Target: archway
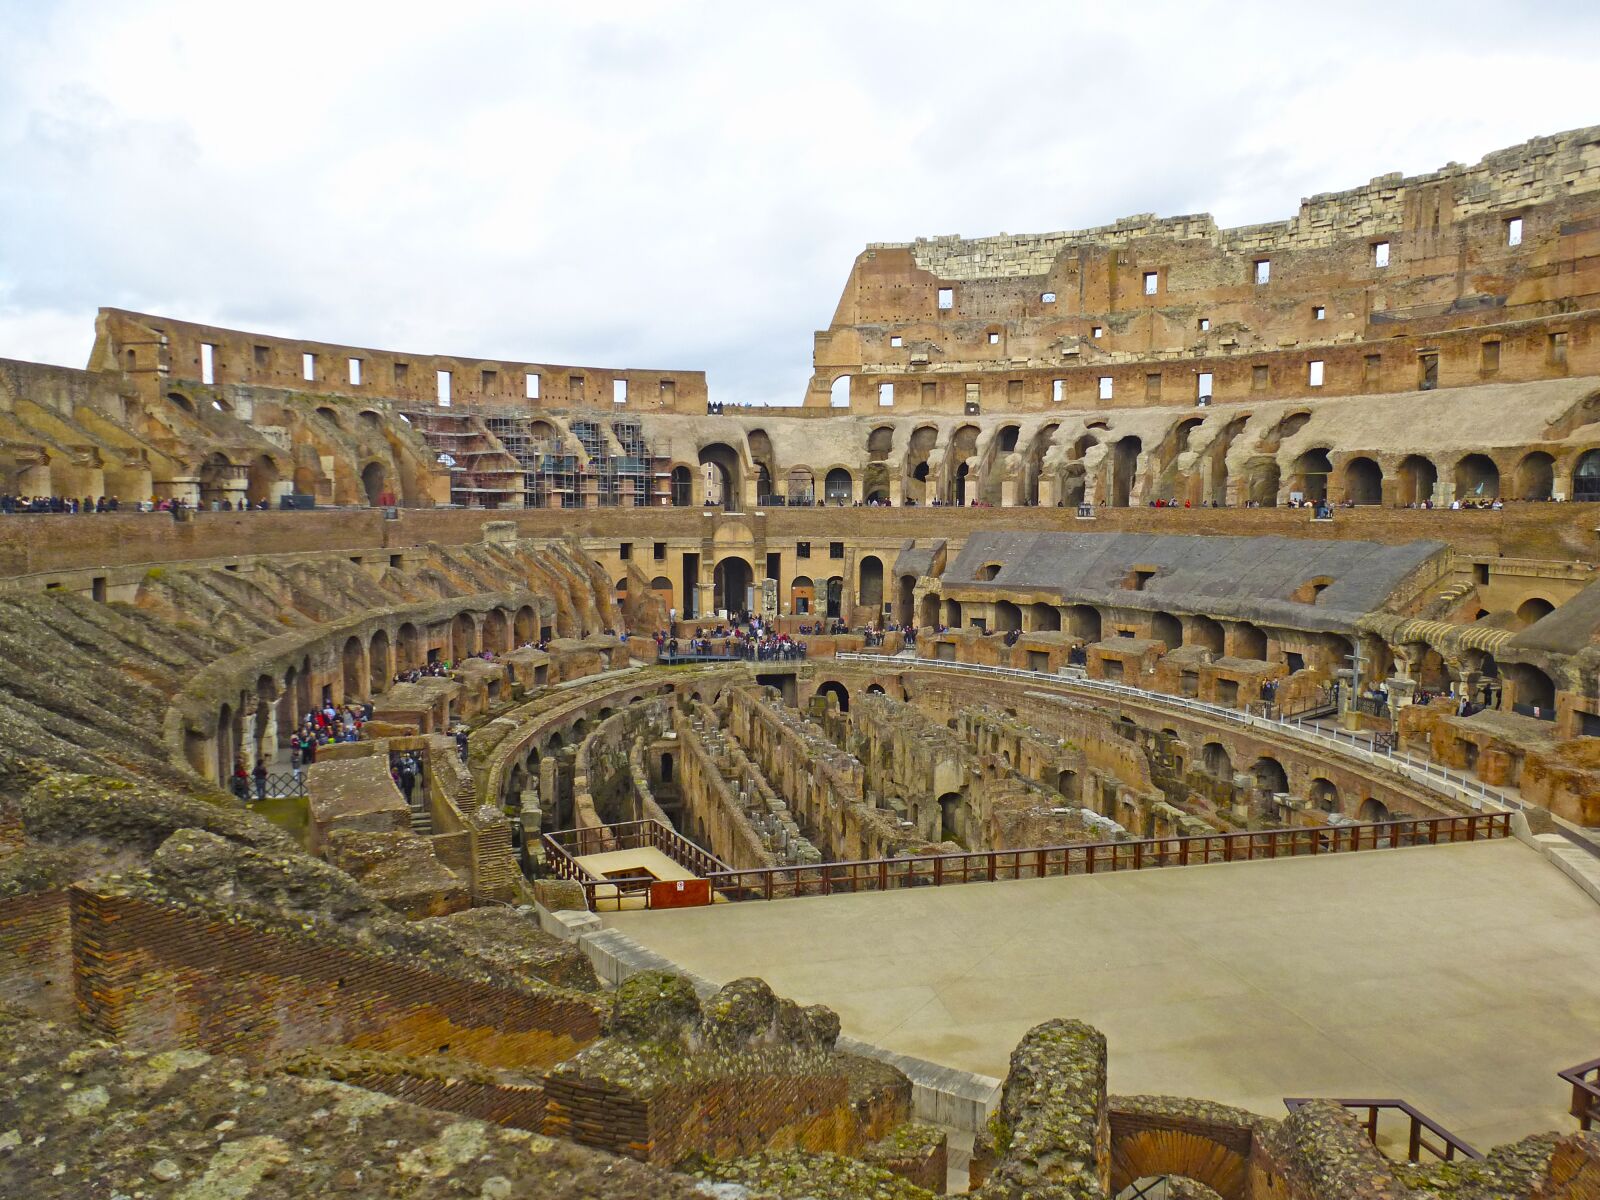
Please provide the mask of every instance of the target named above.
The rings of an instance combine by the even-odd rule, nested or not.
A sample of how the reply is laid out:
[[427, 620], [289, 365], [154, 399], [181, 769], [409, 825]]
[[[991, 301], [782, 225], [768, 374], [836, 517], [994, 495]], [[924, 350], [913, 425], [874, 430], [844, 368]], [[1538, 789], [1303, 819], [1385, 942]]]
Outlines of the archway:
[[1351, 503], [1358, 505], [1377, 505], [1382, 503], [1382, 491], [1383, 475], [1380, 465], [1371, 458], [1360, 456], [1348, 460], [1345, 465], [1345, 499]]
[[1552, 498], [1554, 486], [1554, 458], [1544, 451], [1534, 451], [1524, 456], [1516, 469], [1514, 498], [1526, 501], [1544, 501]]
[[254, 459], [248, 467], [246, 495], [247, 501], [254, 507], [273, 502], [275, 486], [280, 482], [280, 474], [275, 463], [265, 454]]
[[1553, 612], [1555, 608], [1554, 604], [1542, 597], [1534, 596], [1523, 601], [1516, 610], [1516, 617], [1520, 628], [1525, 628]]
[[1358, 820], [1364, 823], [1379, 823], [1391, 820], [1390, 810], [1385, 803], [1369, 796], [1361, 804], [1358, 811]]
[[1102, 637], [1102, 620], [1100, 612], [1094, 606], [1080, 604], [1071, 606], [1067, 609], [1068, 629], [1072, 635], [1087, 642], [1099, 642]]
[[392, 497], [389, 493], [386, 470], [382, 462], [372, 461], [362, 471], [362, 485], [369, 506], [375, 507], [392, 502]]
[[1258, 507], [1275, 507], [1281, 486], [1281, 473], [1276, 461], [1268, 459], [1255, 461], [1247, 469], [1247, 488], [1249, 502]]
[[922, 598], [918, 623], [921, 628], [932, 628], [939, 623], [940, 602], [937, 596], [930, 593]]
[[847, 375], [841, 375], [832, 381], [830, 387], [830, 407], [848, 409], [851, 403], [851, 377]]
[[743, 483], [739, 454], [730, 446], [721, 442], [704, 447], [699, 453], [699, 461], [703, 470], [709, 466], [711, 473], [707, 499], [714, 505], [719, 505], [730, 512], [742, 509]]
[[940, 826], [939, 841], [962, 843], [961, 831], [963, 806], [961, 797], [958, 793], [948, 792], [941, 795], [938, 800], [940, 816]]
[[752, 606], [750, 592], [753, 579], [753, 569], [747, 561], [738, 557], [728, 557], [719, 561], [714, 568], [714, 608], [734, 614], [751, 610]]
[[1287, 793], [1289, 789], [1286, 771], [1279, 761], [1269, 756], [1262, 756], [1253, 764], [1251, 772], [1260, 791], [1273, 794]]
[[1125, 1128], [1113, 1117], [1111, 1133], [1111, 1195], [1120, 1197], [1132, 1185], [1141, 1181], [1173, 1177], [1193, 1179], [1223, 1200], [1242, 1200], [1250, 1180], [1246, 1158], [1238, 1149], [1200, 1133], [1178, 1128]]
[[869, 611], [871, 621], [881, 620], [883, 607], [883, 565], [881, 559], [874, 555], [866, 555], [858, 561], [858, 604]]
[[1327, 448], [1313, 448], [1303, 453], [1296, 459], [1291, 490], [1300, 492], [1303, 498], [1312, 501], [1319, 501], [1327, 499], [1327, 484], [1332, 469]]
[[827, 472], [824, 481], [824, 500], [826, 504], [836, 506], [848, 506], [853, 500], [853, 486], [851, 474], [843, 468], [836, 467]]
[[482, 624], [482, 648], [497, 653], [502, 653], [510, 648], [507, 642], [507, 625], [503, 613], [498, 609], [491, 609], [484, 616]]
[[457, 661], [469, 657], [476, 649], [476, 626], [472, 617], [466, 613], [458, 613], [451, 623], [451, 659]]
[[830, 618], [839, 618], [842, 614], [843, 590], [843, 578], [835, 576], [828, 579], [826, 585], [826, 616]]
[[850, 699], [848, 690], [841, 682], [830, 680], [820, 685], [816, 694], [820, 696], [830, 695], [834, 697], [839, 711], [847, 714], [850, 710]]
[[[535, 641], [538, 633], [536, 614], [531, 606], [524, 605], [517, 610], [513, 623], [514, 642], [519, 646], [528, 645]], [[666, 602], [670, 604], [670, 599]]]
[[688, 467], [680, 465], [673, 468], [670, 475], [671, 505], [677, 507], [691, 506], [693, 502], [693, 475]]
[[1219, 657], [1224, 651], [1225, 637], [1222, 625], [1217, 621], [1201, 613], [1190, 618], [1186, 640], [1190, 643], [1203, 646]]
[[1437, 480], [1437, 468], [1431, 460], [1419, 455], [1409, 455], [1400, 462], [1398, 470], [1399, 484], [1397, 498], [1398, 503], [1409, 506], [1422, 506], [1433, 499]]
[[389, 664], [390, 656], [390, 645], [389, 636], [386, 630], [378, 629], [372, 636], [368, 647], [369, 670], [369, 696], [376, 696], [387, 690], [391, 675]]
[[994, 604], [994, 631], [999, 632], [1021, 631], [1021, 612], [1017, 605], [1009, 601], [1001, 600]]
[[1337, 787], [1329, 780], [1321, 776], [1312, 780], [1308, 788], [1307, 797], [1309, 802], [1320, 811], [1330, 814], [1339, 812], [1340, 806], [1340, 797]]
[[797, 615], [806, 615], [813, 611], [815, 602], [814, 583], [810, 576], [795, 576], [791, 583], [790, 612]]
[[899, 577], [894, 608], [894, 622], [902, 626], [909, 626], [913, 619], [915, 577], [909, 574]]
[[1183, 643], [1182, 625], [1177, 617], [1168, 612], [1155, 612], [1151, 618], [1151, 637], [1155, 640], [1163, 642], [1169, 650], [1178, 649]]
[[342, 653], [343, 683], [343, 696], [346, 703], [359, 698], [363, 695], [364, 674], [363, 647], [359, 638], [352, 636], [345, 641]]
[[1028, 628], [1033, 631], [1059, 631], [1061, 627], [1061, 614], [1059, 608], [1050, 604], [1037, 602], [1029, 606], [1028, 621]]
[[1202, 749], [1201, 761], [1204, 773], [1212, 778], [1230, 783], [1234, 774], [1230, 755], [1221, 742], [1207, 742]]
[[1572, 499], [1579, 501], [1600, 501], [1600, 449], [1589, 449], [1580, 456], [1574, 469]]
[[199, 482], [200, 502], [205, 505], [228, 498], [226, 484], [233, 471], [232, 465], [224, 455], [219, 452], [208, 456], [201, 465], [199, 472]]
[[947, 598], [944, 602], [944, 619], [943, 623], [947, 628], [952, 630], [961, 628], [963, 615], [961, 602]]
[[1116, 507], [1124, 507], [1129, 505], [1136, 476], [1137, 461], [1142, 449], [1142, 440], [1135, 436], [1127, 436], [1114, 444], [1112, 455], [1111, 504]]
[[1494, 461], [1484, 454], [1465, 455], [1457, 464], [1455, 470], [1455, 489], [1457, 500], [1493, 500], [1499, 496], [1499, 471]]
[[1236, 626], [1234, 641], [1234, 657], [1253, 660], [1266, 661], [1269, 642], [1266, 633], [1252, 623], [1244, 622]]
[[421, 667], [420, 637], [416, 627], [409, 622], [401, 625], [397, 633], [397, 670], [408, 671]]

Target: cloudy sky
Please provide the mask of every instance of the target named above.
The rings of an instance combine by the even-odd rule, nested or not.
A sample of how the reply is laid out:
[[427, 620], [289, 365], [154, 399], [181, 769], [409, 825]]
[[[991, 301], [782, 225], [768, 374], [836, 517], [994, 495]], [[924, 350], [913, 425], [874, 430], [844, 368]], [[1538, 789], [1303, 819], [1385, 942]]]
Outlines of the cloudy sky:
[[1549, 132], [1600, 122], [1600, 7], [1591, 3], [1116, 3], [668, 3], [433, 3], [275, 0], [270, 6], [163, 0], [94, 3], [0, 0], [0, 356], [82, 365], [100, 304], [236, 327], [385, 348], [608, 366], [707, 369], [716, 399], [798, 403], [809, 374], [811, 332], [828, 323], [853, 257], [867, 241], [1078, 228], [1138, 212], [1212, 212], [1225, 226], [1287, 217], [1304, 195], [1354, 186], [1386, 171], [1422, 172]]

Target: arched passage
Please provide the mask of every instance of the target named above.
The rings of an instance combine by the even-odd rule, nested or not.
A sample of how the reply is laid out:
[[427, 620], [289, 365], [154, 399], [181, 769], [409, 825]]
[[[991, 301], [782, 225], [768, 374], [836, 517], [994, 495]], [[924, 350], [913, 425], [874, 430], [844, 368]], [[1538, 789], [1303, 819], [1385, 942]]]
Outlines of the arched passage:
[[1258, 507], [1276, 507], [1281, 484], [1280, 469], [1275, 461], [1267, 459], [1252, 463], [1247, 472], [1247, 485], [1249, 502]]
[[1021, 613], [1017, 605], [1009, 601], [1002, 600], [995, 603], [994, 608], [994, 630], [998, 632], [1006, 632], [1017, 631], [1021, 630]]
[[1357, 505], [1377, 505], [1382, 503], [1383, 472], [1378, 463], [1371, 458], [1360, 456], [1348, 460], [1344, 467], [1346, 500]]
[[944, 602], [944, 619], [943, 624], [950, 629], [959, 629], [962, 625], [963, 612], [961, 602], [952, 598], [946, 598]]
[[750, 592], [754, 572], [749, 563], [742, 558], [730, 556], [719, 561], [714, 570], [714, 606], [718, 609], [736, 613], [751, 610]]
[[897, 584], [893, 615], [895, 623], [909, 627], [913, 619], [915, 577], [909, 574], [900, 576]]
[[1482, 454], [1468, 454], [1457, 463], [1455, 470], [1455, 488], [1457, 500], [1492, 500], [1499, 496], [1499, 471], [1493, 460]]
[[1544, 501], [1552, 498], [1554, 487], [1554, 458], [1544, 451], [1533, 451], [1523, 457], [1516, 469], [1514, 498], [1526, 501]]
[[850, 709], [850, 699], [848, 689], [841, 683], [835, 680], [829, 680], [820, 685], [817, 691], [818, 696], [829, 695], [834, 697], [840, 712], [848, 713]]
[[422, 665], [420, 638], [417, 628], [408, 622], [401, 625], [397, 633], [397, 670], [406, 671], [416, 669]]
[[1100, 612], [1092, 606], [1080, 604], [1070, 606], [1067, 610], [1068, 630], [1073, 636], [1088, 642], [1098, 642], [1102, 636], [1102, 620]]
[[391, 676], [390, 663], [390, 640], [386, 630], [380, 629], [373, 634], [368, 647], [369, 675], [368, 696], [376, 696], [387, 690]]
[[1217, 621], [1202, 614], [1193, 616], [1189, 622], [1189, 628], [1186, 640], [1193, 644], [1204, 646], [1216, 655], [1222, 655], [1224, 651], [1225, 637], [1222, 625]]
[[372, 461], [362, 471], [362, 484], [368, 505], [374, 507], [392, 502], [387, 480], [387, 471], [380, 461]]
[[346, 703], [364, 696], [365, 677], [363, 647], [359, 638], [352, 636], [345, 641], [342, 653], [343, 685], [343, 693]]
[[825, 615], [830, 618], [838, 618], [842, 616], [842, 610], [844, 589], [842, 577], [835, 576], [828, 579], [826, 583], [826, 606]]
[[470, 656], [476, 650], [476, 624], [468, 613], [458, 613], [451, 623], [451, 659], [458, 661]]
[[849, 471], [841, 467], [837, 467], [828, 471], [824, 479], [824, 500], [826, 504], [834, 506], [848, 506], [853, 500], [853, 482]]
[[1584, 452], [1579, 458], [1574, 468], [1572, 498], [1581, 501], [1600, 501], [1600, 449], [1591, 449]]
[[[531, 606], [524, 605], [517, 610], [513, 623], [514, 642], [519, 646], [530, 644], [536, 640], [538, 632], [538, 624], [536, 614]], [[670, 598], [666, 601], [670, 606]]]
[[1332, 469], [1327, 448], [1313, 448], [1303, 453], [1296, 459], [1291, 491], [1299, 491], [1304, 499], [1318, 501], [1326, 499], [1328, 479]]
[[1308, 801], [1320, 811], [1331, 814], [1340, 811], [1340, 796], [1337, 788], [1329, 779], [1318, 777], [1311, 781], [1307, 794]]
[[484, 616], [482, 626], [482, 648], [497, 653], [502, 653], [508, 649], [507, 627], [504, 615], [499, 609], [491, 609]]
[[1239, 658], [1264, 661], [1267, 657], [1268, 641], [1266, 633], [1252, 623], [1244, 622], [1236, 626], [1234, 656]]
[[249, 503], [254, 506], [271, 503], [274, 497], [275, 487], [280, 480], [280, 473], [271, 458], [264, 454], [254, 459], [248, 467], [246, 495]]
[[803, 615], [813, 613], [815, 604], [814, 583], [810, 576], [794, 576], [791, 583], [790, 612], [797, 615]]
[[1525, 628], [1553, 612], [1555, 607], [1553, 603], [1543, 597], [1533, 596], [1525, 600], [1517, 607], [1516, 614], [1519, 628]]
[[874, 555], [867, 555], [858, 560], [858, 604], [870, 611], [870, 619], [875, 621], [881, 619], [883, 604], [883, 565], [881, 559]]
[[670, 475], [671, 505], [677, 507], [685, 507], [693, 504], [693, 475], [688, 467], [680, 465], [673, 468]]
[[1129, 506], [1136, 475], [1138, 458], [1142, 450], [1142, 440], [1135, 436], [1127, 436], [1115, 443], [1112, 453], [1111, 504], [1117, 507]]
[[938, 800], [940, 819], [939, 840], [962, 843], [961, 830], [963, 805], [960, 793], [948, 792], [941, 795]]
[[1533, 715], [1545, 719], [1553, 719], [1555, 704], [1555, 686], [1553, 680], [1542, 670], [1529, 664], [1510, 663], [1502, 665], [1501, 674], [1510, 686], [1513, 699], [1513, 710], [1526, 715]]
[[1232, 781], [1233, 769], [1230, 755], [1222, 743], [1213, 741], [1206, 743], [1202, 749], [1201, 761], [1203, 771], [1212, 778], [1224, 781]]
[[715, 505], [719, 505], [730, 511], [737, 511], [742, 507], [743, 483], [739, 454], [730, 446], [719, 442], [707, 446], [699, 452], [699, 461], [703, 469], [709, 467], [711, 472], [707, 498]]
[[1269, 756], [1264, 756], [1257, 759], [1253, 765], [1251, 771], [1258, 789], [1267, 793], [1288, 793], [1288, 783], [1286, 771], [1279, 761]]
[[1374, 823], [1385, 822], [1391, 819], [1390, 811], [1385, 803], [1375, 798], [1369, 797], [1362, 802], [1358, 811], [1358, 820], [1364, 823]]
[[1408, 506], [1413, 505], [1420, 506], [1432, 500], [1437, 482], [1437, 468], [1431, 460], [1419, 455], [1410, 455], [1401, 460], [1398, 469], [1398, 483], [1397, 502]]
[[1061, 627], [1061, 614], [1059, 608], [1050, 604], [1037, 602], [1029, 606], [1028, 619], [1028, 628], [1032, 631], [1059, 631]]
[[921, 602], [918, 623], [920, 628], [932, 628], [939, 624], [940, 603], [938, 596], [931, 594], [925, 594]]
[[1155, 612], [1151, 618], [1151, 635], [1153, 639], [1163, 642], [1170, 650], [1178, 649], [1183, 643], [1182, 625], [1177, 617], [1168, 612]]
[[1113, 1123], [1111, 1152], [1111, 1195], [1119, 1196], [1135, 1182], [1176, 1177], [1192, 1179], [1208, 1188], [1223, 1200], [1243, 1200], [1249, 1180], [1246, 1159], [1237, 1149], [1193, 1131], [1181, 1129], [1120, 1129]]

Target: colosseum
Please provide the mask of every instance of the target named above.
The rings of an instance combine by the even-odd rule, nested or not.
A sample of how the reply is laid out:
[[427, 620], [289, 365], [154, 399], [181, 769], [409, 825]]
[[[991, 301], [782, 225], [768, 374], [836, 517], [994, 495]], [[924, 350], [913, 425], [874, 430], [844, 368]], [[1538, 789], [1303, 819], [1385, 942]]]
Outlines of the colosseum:
[[1149, 213], [1070, 232], [869, 244], [855, 257], [794, 406], [751, 408], [714, 395], [703, 372], [484, 360], [288, 339], [104, 307], [86, 368], [0, 360], [0, 1065], [0, 1195], [95, 1197], [927, 1197], [1268, 1200], [1593, 1200], [1600, 1186], [1600, 526], [1600, 126], [1305, 200], [1286, 220], [1239, 228]]

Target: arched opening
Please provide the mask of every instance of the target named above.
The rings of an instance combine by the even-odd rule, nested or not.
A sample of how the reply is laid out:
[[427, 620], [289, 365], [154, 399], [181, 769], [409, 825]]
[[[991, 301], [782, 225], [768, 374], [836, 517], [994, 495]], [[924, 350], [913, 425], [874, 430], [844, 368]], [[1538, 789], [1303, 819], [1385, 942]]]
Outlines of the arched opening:
[[835, 576], [828, 579], [826, 585], [826, 616], [830, 618], [839, 618], [842, 614], [843, 588], [843, 578]]
[[1479, 501], [1496, 499], [1499, 494], [1499, 476], [1498, 467], [1488, 456], [1481, 454], [1469, 454], [1458, 462], [1455, 469], [1455, 490], [1457, 499]]
[[1099, 642], [1102, 637], [1102, 620], [1100, 612], [1094, 606], [1080, 604], [1070, 606], [1067, 610], [1069, 632], [1075, 637], [1088, 642]]
[[222, 453], [213, 453], [207, 457], [201, 465], [199, 473], [199, 487], [201, 504], [208, 506], [213, 502], [219, 502], [230, 497], [226, 485], [233, 472], [232, 464]]
[[1233, 772], [1231, 758], [1223, 744], [1213, 741], [1205, 744], [1202, 749], [1201, 762], [1204, 773], [1212, 778], [1231, 783]]
[[1029, 606], [1028, 628], [1033, 631], [1059, 631], [1061, 627], [1061, 614], [1059, 608], [1050, 604], [1037, 602]]
[[675, 607], [673, 586], [670, 580], [664, 576], [657, 576], [651, 579], [650, 591], [660, 602], [664, 609], [669, 611]]
[[994, 604], [994, 630], [998, 632], [1021, 631], [1021, 613], [1017, 605], [1009, 601], [1001, 600]]
[[253, 506], [270, 505], [274, 499], [275, 487], [280, 480], [280, 474], [273, 460], [264, 454], [253, 460], [247, 470], [246, 499]]
[[805, 466], [796, 466], [789, 471], [785, 484], [787, 501], [790, 506], [811, 506], [815, 499], [815, 488], [814, 475], [810, 468]]
[[714, 569], [714, 604], [717, 609], [734, 614], [752, 610], [751, 590], [753, 572], [749, 563], [742, 558], [728, 557], [718, 562]]
[[940, 602], [938, 597], [930, 593], [924, 595], [921, 602], [918, 623], [920, 628], [933, 628], [939, 624]]
[[1328, 480], [1332, 469], [1327, 448], [1313, 448], [1303, 453], [1296, 459], [1291, 492], [1299, 492], [1304, 500], [1318, 501], [1326, 500]]
[[364, 693], [365, 676], [362, 644], [359, 638], [352, 636], [345, 641], [342, 653], [343, 683], [343, 695], [346, 703], [362, 697]]
[[502, 653], [509, 649], [507, 634], [507, 624], [503, 612], [498, 609], [491, 609], [484, 616], [482, 624], [482, 649], [497, 653]]
[[848, 409], [851, 403], [851, 377], [847, 375], [841, 375], [833, 380], [830, 386], [830, 407]]
[[1318, 810], [1328, 814], [1337, 813], [1340, 809], [1340, 799], [1337, 787], [1326, 778], [1319, 777], [1312, 780], [1308, 788], [1307, 799]]
[[908, 574], [900, 577], [897, 584], [894, 608], [894, 622], [904, 627], [911, 625], [913, 618], [915, 577]]
[[451, 660], [459, 661], [470, 656], [476, 650], [476, 626], [472, 617], [466, 613], [458, 613], [451, 623]]
[[216, 734], [215, 757], [216, 781], [227, 788], [233, 775], [237, 748], [235, 736], [233, 711], [231, 705], [223, 704], [220, 709]]
[[1266, 633], [1254, 624], [1246, 622], [1238, 625], [1235, 630], [1233, 656], [1244, 659], [1265, 661], [1267, 657], [1268, 641]]
[[712, 506], [719, 505], [730, 511], [738, 511], [742, 506], [742, 479], [740, 459], [737, 452], [725, 443], [715, 443], [702, 449], [699, 453], [699, 461], [706, 476], [707, 498]]
[[1544, 451], [1535, 451], [1526, 455], [1517, 466], [1515, 476], [1515, 499], [1527, 501], [1544, 501], [1552, 498], [1554, 487], [1554, 458]]
[[368, 464], [362, 471], [361, 478], [368, 505], [374, 507], [393, 503], [393, 497], [390, 493], [387, 481], [387, 471], [381, 462], [375, 461]]
[[1368, 797], [1362, 801], [1357, 814], [1358, 820], [1363, 823], [1379, 823], [1391, 820], [1391, 815], [1388, 806], [1376, 798]]
[[531, 606], [524, 605], [517, 610], [513, 622], [514, 642], [519, 646], [528, 645], [536, 640], [538, 631], [538, 624], [536, 614]]
[[1516, 613], [1519, 628], [1525, 628], [1553, 612], [1555, 608], [1554, 604], [1542, 597], [1535, 596], [1527, 599], [1518, 606]]
[[1142, 449], [1142, 440], [1135, 436], [1127, 436], [1114, 443], [1112, 457], [1111, 504], [1116, 507], [1124, 507], [1129, 505], [1136, 477], [1137, 462]]
[[1501, 667], [1501, 674], [1509, 684], [1512, 695], [1512, 709], [1526, 717], [1538, 717], [1542, 720], [1555, 720], [1555, 682], [1541, 670], [1523, 662], [1507, 662], [1506, 666]]
[[1183, 643], [1183, 635], [1181, 621], [1171, 613], [1157, 612], [1151, 616], [1151, 638], [1165, 644], [1169, 650], [1178, 649]]
[[870, 431], [867, 443], [869, 461], [874, 462], [886, 461], [892, 451], [893, 437], [893, 428], [889, 426], [880, 426]]
[[680, 507], [692, 506], [693, 501], [693, 475], [688, 467], [680, 465], [673, 468], [670, 475], [671, 506]]
[[836, 506], [845, 506], [851, 504], [853, 497], [853, 486], [851, 474], [843, 468], [836, 467], [827, 473], [824, 480], [824, 499], [826, 504]]
[[1591, 449], [1584, 452], [1579, 458], [1574, 469], [1572, 499], [1579, 501], [1600, 501], [1600, 449]]
[[847, 714], [850, 710], [850, 701], [849, 692], [841, 682], [830, 680], [820, 685], [817, 691], [818, 696], [832, 696], [835, 701], [840, 712]]
[[1263, 459], [1250, 464], [1247, 473], [1247, 486], [1249, 502], [1258, 507], [1276, 507], [1281, 484], [1281, 476], [1279, 468], [1275, 460]]
[[1286, 771], [1280, 762], [1273, 757], [1263, 756], [1254, 763], [1251, 772], [1257, 787], [1262, 793], [1279, 794], [1288, 793], [1288, 783]]
[[1383, 477], [1381, 468], [1375, 460], [1367, 457], [1354, 457], [1345, 463], [1345, 496], [1349, 502], [1358, 505], [1377, 505], [1382, 503], [1382, 487]]
[[962, 843], [961, 817], [963, 805], [961, 796], [957, 793], [948, 792], [941, 795], [938, 801], [940, 813], [940, 830], [939, 841]]
[[1399, 463], [1397, 503], [1408, 506], [1422, 506], [1433, 499], [1437, 482], [1437, 468], [1431, 460], [1418, 455], [1408, 455]]
[[961, 628], [963, 615], [961, 601], [946, 598], [943, 603], [944, 618], [943, 625], [952, 630]]
[[369, 670], [369, 696], [376, 696], [387, 690], [391, 674], [389, 663], [390, 659], [390, 643], [387, 631], [380, 629], [373, 634], [368, 647]]
[[167, 397], [170, 402], [183, 411], [192, 415], [196, 412], [193, 403], [187, 396], [179, 392], [170, 392]]
[[1055, 783], [1055, 788], [1063, 797], [1073, 802], [1079, 802], [1081, 797], [1081, 785], [1076, 771], [1069, 769], [1062, 769], [1057, 772]]
[[408, 671], [419, 668], [422, 664], [419, 633], [416, 627], [409, 622], [401, 625], [397, 633], [397, 671]]
[[790, 612], [796, 615], [810, 614], [814, 609], [814, 581], [808, 576], [795, 576], [791, 583]]
[[1197, 615], [1190, 618], [1186, 640], [1191, 644], [1203, 646], [1215, 655], [1223, 655], [1225, 639], [1223, 627], [1218, 621], [1203, 615]]
[[858, 604], [869, 611], [871, 620], [881, 620], [883, 605], [883, 563], [876, 555], [868, 555], [860, 559], [858, 565]]
[[755, 478], [757, 498], [757, 503], [764, 506], [770, 503], [773, 496], [772, 482], [770, 470], [765, 462], [756, 462], [755, 467]]

